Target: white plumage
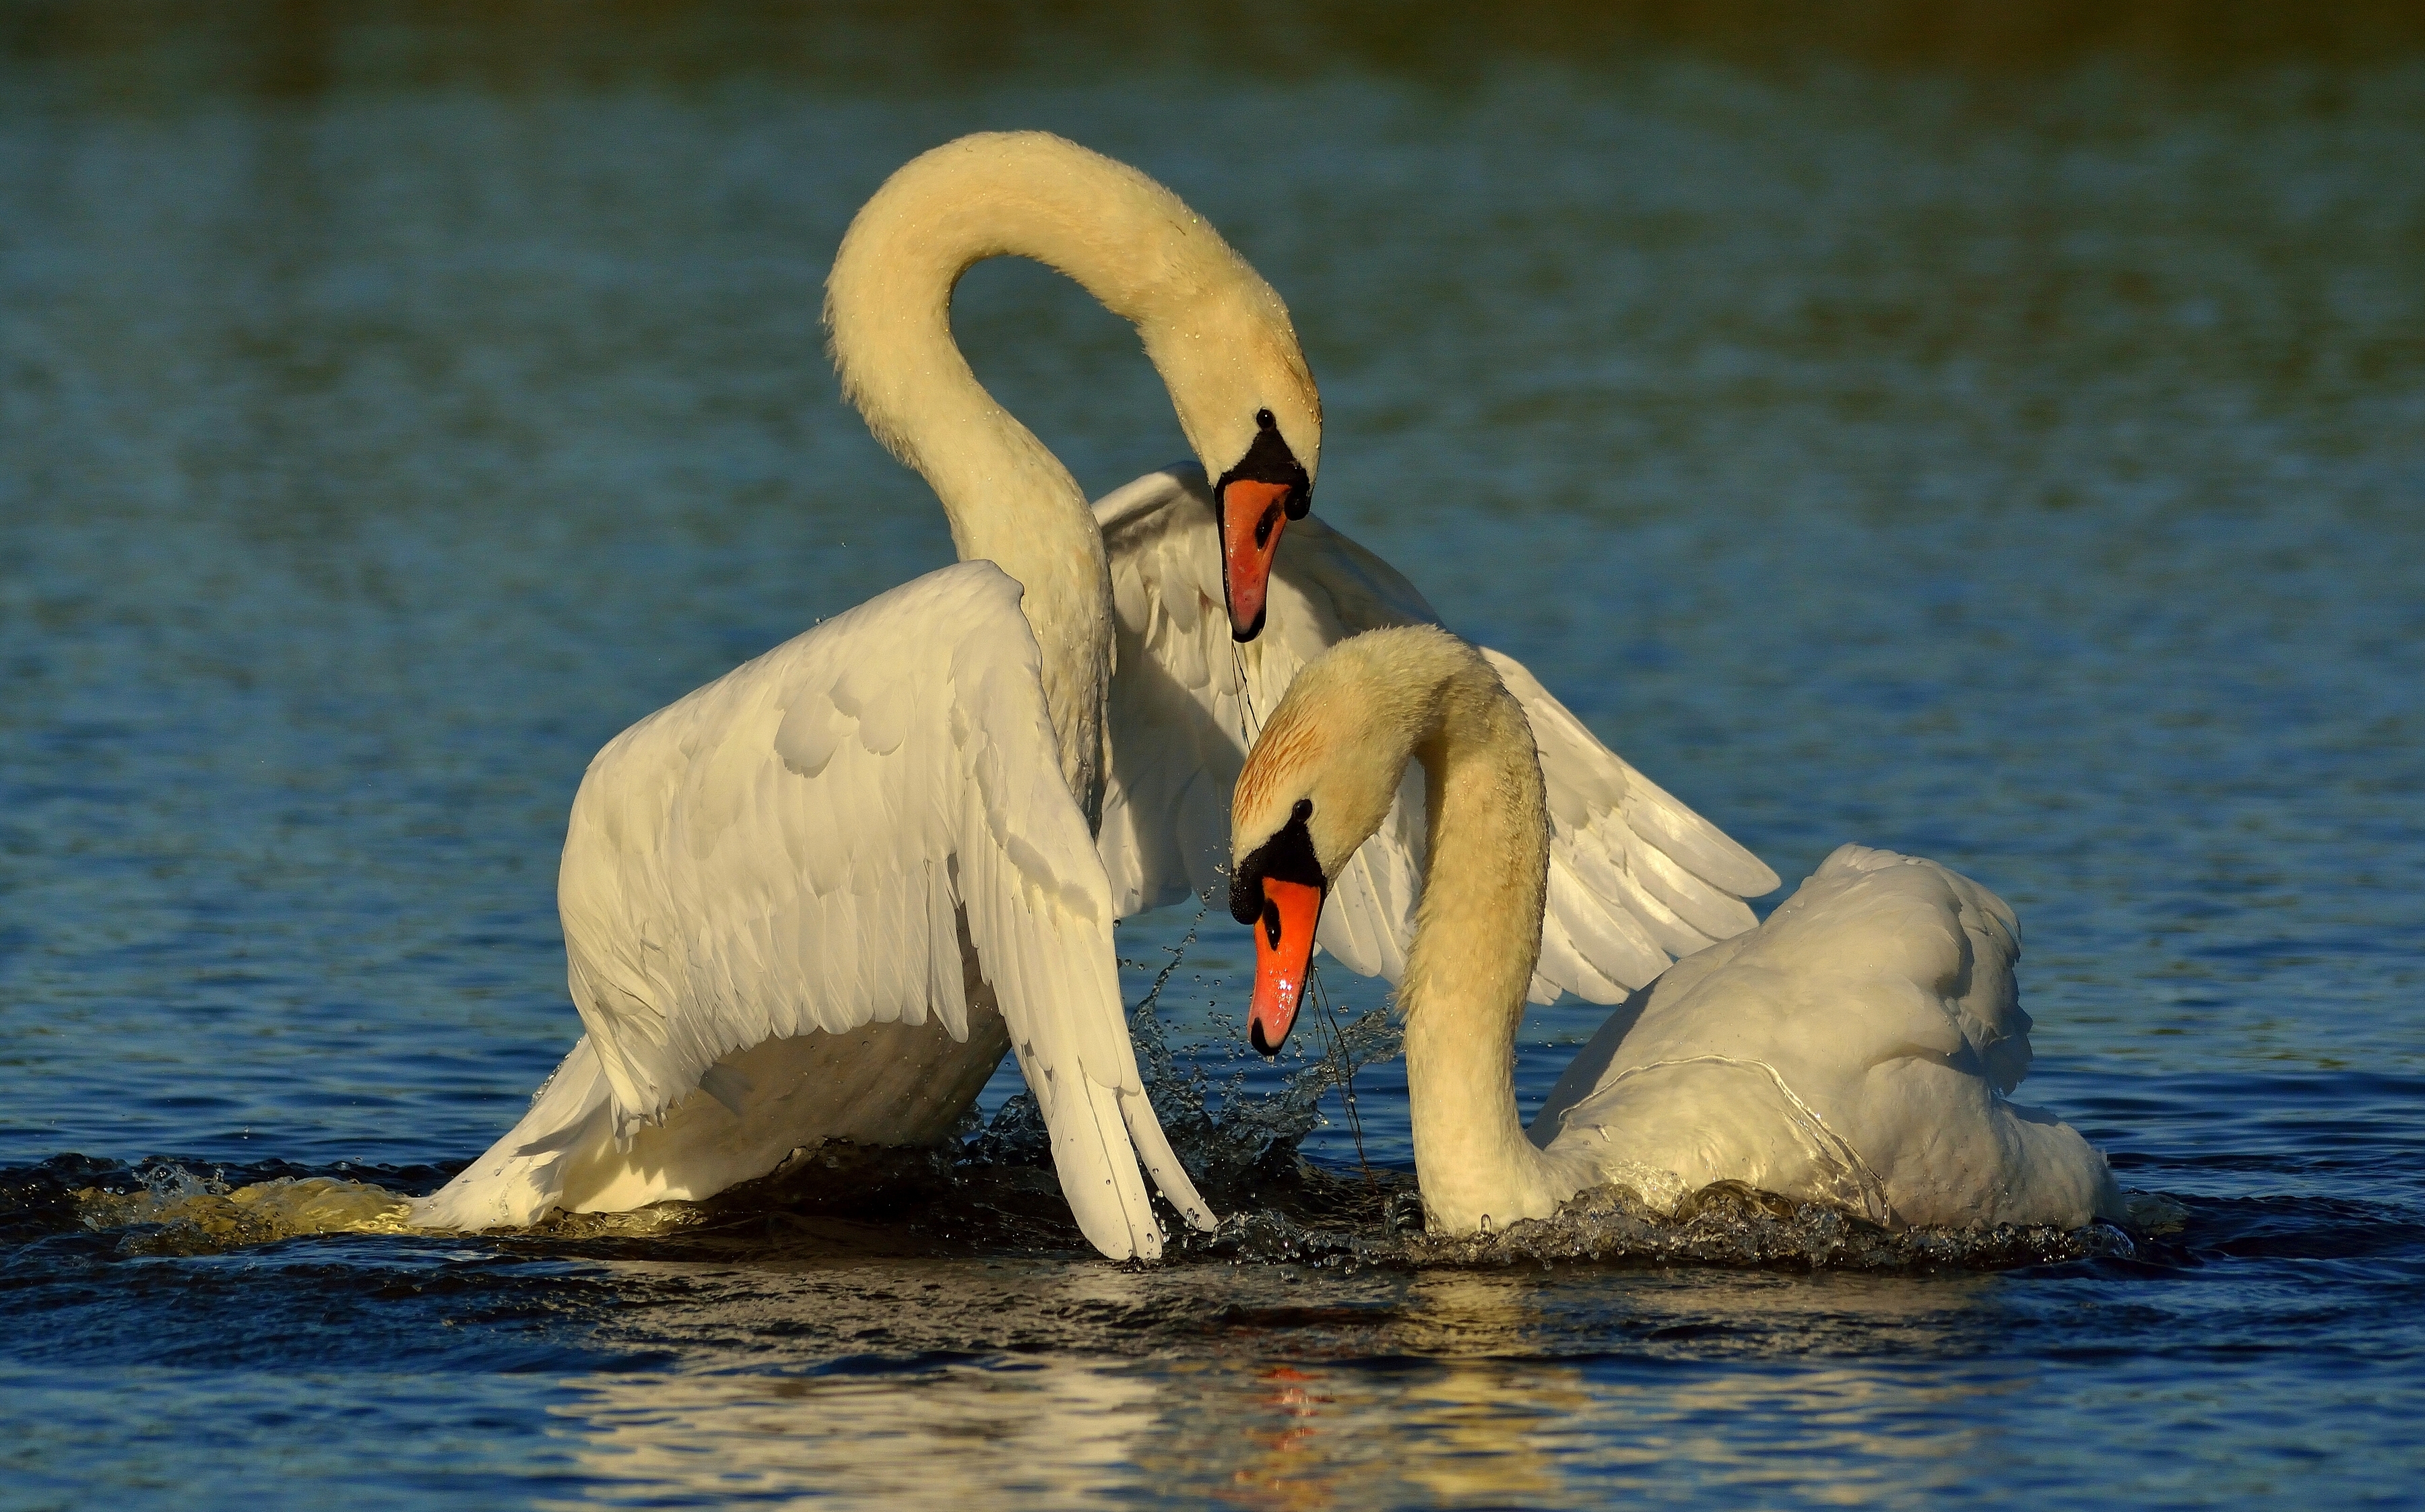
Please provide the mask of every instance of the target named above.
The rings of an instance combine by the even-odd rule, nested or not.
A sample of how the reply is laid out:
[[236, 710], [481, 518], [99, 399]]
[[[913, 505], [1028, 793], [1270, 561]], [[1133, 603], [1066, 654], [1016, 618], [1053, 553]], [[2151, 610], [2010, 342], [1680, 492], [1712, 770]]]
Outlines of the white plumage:
[[879, 439], [934, 486], [965, 564], [910, 583], [791, 641], [638, 723], [599, 753], [576, 800], [558, 883], [572, 995], [587, 1031], [514, 1130], [414, 1213], [424, 1225], [473, 1229], [531, 1222], [553, 1207], [602, 1212], [715, 1193], [824, 1139], [924, 1145], [947, 1135], [1007, 1048], [1015, 1051], [1049, 1131], [1064, 1191], [1087, 1239], [1112, 1257], [1159, 1254], [1163, 1241], [1137, 1161], [1191, 1222], [1213, 1221], [1153, 1120], [1127, 1038], [1110, 937], [1115, 907], [1091, 838], [1103, 780], [1102, 723], [1114, 649], [1108, 571], [1100, 532], [1068, 472], [978, 384], [950, 336], [951, 290], [976, 260], [1023, 253], [1060, 268], [1136, 326], [1192, 440], [1242, 476], [1278, 472], [1309, 488], [1320, 441], [1319, 401], [1279, 298], [1199, 217], [1137, 171], [1041, 133], [968, 137], [922, 155], [892, 176], [853, 219], [827, 282], [827, 318], [843, 387]]
[[1112, 950], [1112, 902], [1086, 823], [1064, 781], [1019, 587], [989, 562], [951, 567], [892, 590], [761, 656], [632, 727], [599, 753], [575, 799], [558, 882], [571, 993], [588, 1033], [519, 1129], [423, 1211], [421, 1222], [465, 1228], [530, 1221], [549, 1205], [609, 1212], [671, 1197], [700, 1197], [766, 1170], [793, 1148], [833, 1137], [883, 1145], [930, 1143], [947, 1134], [999, 1057], [1006, 1036], [1051, 1129], [1064, 1189], [1087, 1237], [1109, 1253], [1153, 1253], [1160, 1245], [1130, 1141], [1174, 1202], [1209, 1220], [1148, 1108], [1124, 1023]]
[[[1111, 687], [1108, 739], [1111, 754], [1100, 843], [1118, 911], [1161, 906], [1223, 882], [1230, 835], [1229, 796], [1252, 740], [1299, 671], [1340, 640], [1373, 628], [1439, 622], [1423, 597], [1387, 562], [1315, 517], [1293, 523], [1271, 575], [1269, 628], [1253, 642], [1233, 647], [1222, 608], [1218, 538], [1203, 474], [1184, 463], [1132, 482], [1094, 506], [1111, 561], [1121, 672]], [[1606, 748], [1517, 661], [1484, 651], [1530, 719], [1548, 787], [1552, 825], [1550, 905], [1542, 957], [1528, 995], [1542, 1004], [1570, 990], [1595, 1003], [1614, 1003], [1666, 968], [1670, 959], [1751, 928], [1755, 918], [1743, 901], [1778, 886], [1774, 871]], [[1334, 879], [1323, 914], [1321, 946], [1350, 970], [1399, 981], [1412, 939], [1424, 847], [1422, 771], [1408, 767], [1390, 814]]]
[[2016, 1000], [2018, 928], [2011, 909], [1985, 889], [1931, 861], [1845, 845], [1760, 926], [1690, 955], [1626, 1001], [1570, 1067], [1528, 1131], [1520, 1123], [1509, 1068], [1545, 913], [1559, 907], [1549, 749], [1506, 682], [1505, 665], [1433, 628], [1379, 631], [1345, 643], [1301, 675], [1264, 730], [1237, 786], [1233, 844], [1247, 904], [1273, 909], [1257, 932], [1258, 989], [1250, 1017], [1261, 1043], [1277, 1046], [1295, 1010], [1291, 982], [1309, 948], [1303, 917], [1285, 933], [1277, 909], [1306, 863], [1333, 879], [1382, 813], [1410, 761], [1441, 785], [1427, 820], [1432, 854], [1402, 992], [1413, 1147], [1429, 1225], [1455, 1235], [1551, 1215], [1567, 1198], [1612, 1181], [1665, 1203], [1722, 1179], [1842, 1206], [1887, 1224], [2084, 1223], [2124, 1212], [2105, 1158], [2050, 1116], [2005, 1101], [2029, 1066], [2029, 1020]]
[[1841, 1206], [1882, 1223], [1968, 1227], [2016, 1221], [2073, 1227], [2126, 1212], [2104, 1158], [2052, 1115], [2007, 1101], [2031, 1064], [2030, 1020], [2017, 999], [2018, 921], [1988, 889], [1933, 861], [1850, 844], [1839, 848], [1758, 928], [1678, 963], [1611, 1019], [1568, 1068], [1529, 1129], [1532, 1140], [1553, 1157], [1577, 1155], [1667, 1201], [1723, 1179]]

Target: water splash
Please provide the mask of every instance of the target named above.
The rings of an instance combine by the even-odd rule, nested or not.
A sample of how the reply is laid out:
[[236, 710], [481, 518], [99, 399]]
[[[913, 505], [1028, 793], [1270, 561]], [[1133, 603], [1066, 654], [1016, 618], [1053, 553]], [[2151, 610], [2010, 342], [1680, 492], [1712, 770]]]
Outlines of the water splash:
[[[1794, 1200], [1727, 1181], [1711, 1184], [1669, 1208], [1625, 1185], [1602, 1185], [1567, 1201], [1555, 1215], [1459, 1238], [1425, 1233], [1420, 1191], [1407, 1174], [1335, 1172], [1296, 1157], [1292, 1141], [1272, 1137], [1248, 1169], [1209, 1169], [1205, 1180], [1250, 1189], [1209, 1236], [1171, 1223], [1172, 1259], [1355, 1269], [1502, 1268], [1561, 1263], [1686, 1264], [1816, 1270], [1899, 1271], [2005, 1268], [2092, 1259], [2138, 1259], [2146, 1242], [2179, 1228], [2187, 1210], [2162, 1194], [2132, 1193], [2130, 1229], [2101, 1223], [2070, 1231], [2045, 1226], [1889, 1230], [1839, 1208]], [[775, 1173], [703, 1202], [667, 1202], [623, 1214], [553, 1214], [522, 1235], [549, 1245], [631, 1241], [731, 1252], [900, 1247], [1005, 1254], [1069, 1249], [1072, 1236], [1046, 1150], [1032, 1160], [990, 1163], [978, 1151], [1025, 1146], [1034, 1111], [1008, 1108], [964, 1151], [867, 1150], [838, 1143], [801, 1151]], [[406, 1199], [374, 1183], [329, 1176], [277, 1177], [240, 1185], [165, 1161], [137, 1170], [129, 1189], [80, 1186], [69, 1198], [74, 1224], [91, 1232], [119, 1232], [127, 1254], [201, 1255], [314, 1234], [410, 1232]], [[1252, 1148], [1253, 1139], [1215, 1124], [1232, 1151]], [[1254, 1120], [1288, 1099], [1277, 1093], [1248, 1105]]]
[[[1402, 1031], [1389, 1006], [1376, 1006], [1342, 1025], [1333, 1016], [1314, 1021], [1325, 1027], [1323, 1054], [1287, 1072], [1279, 1090], [1258, 1093], [1247, 1087], [1249, 1061], [1241, 1037], [1228, 1037], [1229, 1071], [1219, 1076], [1199, 1060], [1182, 1064], [1173, 1051], [1158, 1008], [1164, 990], [1195, 940], [1214, 892], [1206, 889], [1185, 936], [1170, 947], [1146, 994], [1129, 1012], [1130, 1032], [1149, 1100], [1177, 1154], [1208, 1197], [1268, 1175], [1275, 1164], [1293, 1160], [1296, 1146], [1321, 1123], [1320, 1100], [1335, 1090], [1353, 1118], [1353, 1077], [1363, 1068], [1396, 1056], [1402, 1048]], [[1145, 970], [1149, 962], [1129, 961], [1123, 964]], [[1020, 1118], [1032, 1117], [1032, 1106], [1020, 1109]]]
[[[1690, 1194], [1664, 1171], [1580, 1194], [1552, 1216], [1455, 1238], [1426, 1233], [1420, 1188], [1404, 1171], [1335, 1171], [1302, 1158], [1297, 1145], [1319, 1122], [1318, 1103], [1363, 1067], [1399, 1053], [1402, 1034], [1386, 1007], [1347, 1021], [1275, 1092], [1250, 1092], [1245, 1072], [1175, 1055], [1155, 1007], [1185, 948], [1183, 941], [1131, 1016], [1132, 1038], [1153, 1106], [1198, 1187], [1227, 1218], [1208, 1236], [1168, 1220], [1172, 1259], [1354, 1269], [1494, 1268], [1563, 1263], [1662, 1263], [1857, 1270], [1983, 1269], [2138, 1255], [2143, 1245], [2180, 1229], [2187, 1210], [2160, 1194], [2132, 1193], [2128, 1229], [2100, 1223], [2079, 1231], [2007, 1226], [1981, 1231], [1888, 1229], [1845, 1208], [1786, 1198], [1726, 1181]], [[701, 1202], [667, 1201], [627, 1214], [552, 1214], [518, 1237], [549, 1246], [644, 1245], [656, 1253], [707, 1248], [734, 1257], [843, 1247], [907, 1252], [1051, 1253], [1080, 1247], [1052, 1172], [1050, 1137], [1032, 1095], [1020, 1093], [985, 1121], [971, 1114], [956, 1139], [936, 1150], [877, 1150], [833, 1142], [797, 1151], [774, 1172]], [[232, 1183], [225, 1170], [162, 1161], [133, 1168], [70, 1162], [41, 1181], [77, 1227], [120, 1234], [125, 1253], [198, 1255], [315, 1234], [408, 1232], [406, 1198], [377, 1183], [269, 1164], [239, 1174], [264, 1178]], [[410, 1189], [443, 1172], [378, 1172]]]
[[307, 1235], [342, 1232], [393, 1233], [406, 1231], [410, 1206], [402, 1197], [371, 1183], [329, 1176], [282, 1177], [243, 1185], [231, 1185], [218, 1171], [206, 1175], [173, 1163], [160, 1162], [136, 1171], [139, 1183], [129, 1191], [88, 1186], [72, 1193], [76, 1218], [92, 1231], [130, 1231], [120, 1247], [136, 1254], [201, 1254]]
[[1377, 1226], [1352, 1228], [1300, 1223], [1271, 1207], [1238, 1214], [1192, 1248], [1197, 1254], [1245, 1263], [1308, 1264], [1339, 1269], [1501, 1268], [1558, 1263], [1670, 1263], [1810, 1270], [1903, 1271], [2005, 1268], [2092, 1259], [2137, 1259], [2141, 1244], [2120, 1227], [2100, 1222], [2073, 1231], [2046, 1226], [2002, 1225], [1982, 1230], [1887, 1229], [1837, 1207], [1796, 1200], [1723, 1181], [1686, 1197], [1672, 1212], [1623, 1185], [1602, 1185], [1575, 1197], [1549, 1219], [1527, 1219], [1473, 1235], [1453, 1237], [1422, 1233], [1420, 1197], [1408, 1185], [1387, 1196]]

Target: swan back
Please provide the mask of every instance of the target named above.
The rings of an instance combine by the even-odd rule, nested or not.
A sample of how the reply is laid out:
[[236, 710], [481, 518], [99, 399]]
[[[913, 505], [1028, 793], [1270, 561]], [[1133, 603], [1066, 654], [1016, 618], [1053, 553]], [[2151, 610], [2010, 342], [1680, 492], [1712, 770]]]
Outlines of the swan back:
[[2029, 1019], [2017, 1000], [2018, 929], [2011, 909], [1986, 888], [1933, 861], [1850, 844], [1840, 847], [1760, 927], [1686, 958], [1616, 1011], [1567, 1070], [1534, 1120], [1531, 1136], [1553, 1154], [1581, 1151], [1638, 1186], [1643, 1169], [1668, 1172], [1672, 1197], [1723, 1178], [1839, 1202], [1886, 1223], [1961, 1225], [2047, 1221], [2069, 1227], [2121, 1212], [2120, 1198], [2103, 1158], [2066, 1124], [2005, 1100], [2030, 1065]]

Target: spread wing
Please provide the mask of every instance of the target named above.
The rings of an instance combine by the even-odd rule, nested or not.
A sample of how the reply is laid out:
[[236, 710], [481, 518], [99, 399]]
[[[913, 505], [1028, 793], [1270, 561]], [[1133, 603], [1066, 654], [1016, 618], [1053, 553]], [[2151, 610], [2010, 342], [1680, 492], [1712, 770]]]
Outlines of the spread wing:
[[[1106, 737], [1110, 748], [1100, 845], [1116, 909], [1123, 914], [1177, 901], [1215, 882], [1227, 859], [1229, 796], [1253, 735], [1297, 671], [1339, 640], [1373, 628], [1439, 620], [1420, 593], [1386, 562], [1315, 517], [1291, 523], [1277, 555], [1265, 632], [1246, 647], [1232, 644], [1223, 605], [1217, 527], [1201, 471], [1183, 463], [1136, 480], [1095, 505], [1112, 566], [1119, 643]], [[1486, 651], [1532, 721], [1549, 791], [1553, 826], [1549, 904], [1534, 1001], [1550, 1003], [1564, 989], [1606, 1004], [1650, 980], [1676, 957], [1752, 927], [1754, 917], [1742, 900], [1776, 888], [1775, 872], [1607, 748], [1518, 662]], [[1320, 944], [1353, 971], [1398, 980], [1410, 941], [1422, 858], [1422, 788], [1420, 769], [1410, 769], [1389, 818], [1335, 882], [1324, 910]]]
[[618, 1131], [663, 1113], [725, 1056], [770, 1038], [936, 1016], [956, 1040], [968, 1037], [962, 934], [994, 992], [1020, 1065], [1051, 1132], [1062, 1184], [1086, 1237], [1108, 1254], [1158, 1253], [1161, 1239], [1136, 1164], [1140, 1151], [1165, 1196], [1209, 1228], [1212, 1218], [1170, 1151], [1144, 1094], [1120, 1005], [1112, 940], [1113, 904], [1087, 827], [1061, 775], [1019, 584], [982, 560], [946, 568], [878, 597], [757, 658], [625, 731], [593, 760], [573, 807], [558, 885], [572, 993], [609, 1088]]

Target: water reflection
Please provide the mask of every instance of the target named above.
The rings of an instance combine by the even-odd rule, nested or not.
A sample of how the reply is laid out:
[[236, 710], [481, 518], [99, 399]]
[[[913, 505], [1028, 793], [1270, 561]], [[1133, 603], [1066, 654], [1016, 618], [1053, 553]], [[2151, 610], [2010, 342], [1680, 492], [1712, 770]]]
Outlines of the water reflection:
[[1500, 1275], [1449, 1273], [1419, 1277], [1410, 1284], [1399, 1337], [1402, 1346], [1410, 1353], [1446, 1357], [1536, 1354], [1545, 1343], [1544, 1322], [1534, 1285]]
[[1256, 1365], [1230, 1361], [1173, 1367], [1063, 1358], [856, 1375], [591, 1376], [569, 1384], [572, 1399], [551, 1408], [559, 1433], [571, 1437], [587, 1504], [696, 1499], [932, 1505], [977, 1495], [1003, 1506], [1063, 1506], [1148, 1497], [1279, 1509], [1403, 1504], [1586, 1506], [1611, 1491], [1699, 1487], [1705, 1494], [1855, 1503], [1951, 1487], [1966, 1477], [1993, 1440], [1992, 1398], [2026, 1384], [1990, 1376], [1933, 1386], [1858, 1365], [1722, 1375], [1684, 1368], [1654, 1380], [1575, 1364], [1519, 1360]]
[[[763, 1368], [578, 1378], [552, 1411], [599, 1504], [691, 1497], [938, 1504], [978, 1493], [1010, 1507], [1068, 1505], [1150, 1497], [1269, 1508], [1431, 1504], [1586, 1506], [1612, 1490], [1694, 1485], [1823, 1501], [1865, 1501], [1954, 1484], [1993, 1449], [1997, 1395], [2029, 1389], [2029, 1373], [1999, 1365], [1901, 1367], [1893, 1359], [1961, 1354], [1960, 1341], [2001, 1327], [1990, 1279], [1904, 1279], [1573, 1270], [1370, 1276], [1203, 1267], [1129, 1272], [1089, 1264], [941, 1263], [760, 1272], [650, 1267], [660, 1282], [683, 1275], [682, 1301], [648, 1318], [638, 1337], [709, 1360], [758, 1354]], [[1015, 1353], [959, 1354], [940, 1341], [974, 1337], [1013, 1344]]]
[[585, 1503], [660, 1502], [666, 1498], [743, 1499], [754, 1502], [830, 1499], [870, 1505], [935, 1505], [976, 1496], [992, 1507], [1079, 1505], [1115, 1489], [1142, 1487], [1134, 1450], [1165, 1408], [1161, 1384], [1116, 1368], [1077, 1360], [1050, 1359], [995, 1366], [950, 1365], [921, 1373], [878, 1371], [806, 1375], [598, 1376], [574, 1382], [574, 1400], [550, 1409], [579, 1440], [575, 1462], [593, 1486]]

